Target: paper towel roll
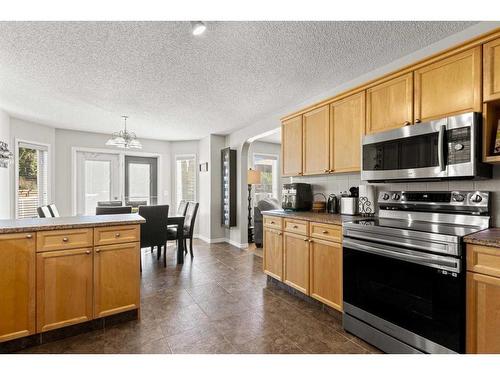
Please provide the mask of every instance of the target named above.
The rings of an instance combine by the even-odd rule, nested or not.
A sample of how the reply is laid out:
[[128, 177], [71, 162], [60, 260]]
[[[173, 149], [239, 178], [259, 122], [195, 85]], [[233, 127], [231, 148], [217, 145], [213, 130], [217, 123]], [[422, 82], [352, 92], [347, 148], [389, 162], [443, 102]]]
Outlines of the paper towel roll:
[[375, 213], [376, 195], [375, 186], [371, 185], [360, 185], [359, 188], [359, 213], [363, 216], [373, 216]]

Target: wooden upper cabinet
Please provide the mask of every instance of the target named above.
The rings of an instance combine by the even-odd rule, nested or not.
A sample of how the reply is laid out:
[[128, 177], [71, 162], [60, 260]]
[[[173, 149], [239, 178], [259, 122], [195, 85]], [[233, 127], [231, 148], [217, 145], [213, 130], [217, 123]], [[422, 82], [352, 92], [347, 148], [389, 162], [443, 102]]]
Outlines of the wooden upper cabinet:
[[302, 136], [303, 138], [302, 129], [302, 116], [301, 115], [282, 122], [282, 133], [282, 176], [297, 176], [302, 174], [302, 149], [303, 145]]
[[483, 45], [483, 77], [484, 101], [488, 101], [498, 99], [500, 99], [500, 38]]
[[335, 242], [313, 239], [310, 244], [311, 253], [310, 262], [310, 295], [314, 298], [342, 312], [342, 245]]
[[330, 151], [330, 172], [351, 172], [360, 170], [361, 146], [361, 138], [364, 133], [365, 125], [365, 92], [363, 92], [350, 96], [342, 100], [335, 102], [330, 105], [331, 128]]
[[500, 278], [488, 276], [477, 273], [467, 272], [467, 334], [466, 347], [467, 353], [500, 353]]
[[35, 297], [36, 293], [35, 288], [35, 233], [22, 233], [20, 234], [8, 234], [0, 235], [0, 342], [6, 341], [33, 334], [35, 333]]
[[265, 273], [281, 281], [283, 274], [283, 256], [282, 233], [281, 231], [276, 230], [264, 227], [263, 234], [263, 269]]
[[122, 312], [139, 308], [140, 304], [140, 247], [138, 242], [124, 244], [110, 245], [96, 247], [94, 251], [94, 318], [102, 317]]
[[37, 332], [42, 332], [93, 319], [93, 269], [92, 256], [93, 248], [79, 249], [37, 253]]
[[415, 123], [473, 111], [481, 112], [481, 87], [482, 83], [481, 70], [481, 47], [479, 46], [423, 67], [415, 71]]
[[291, 286], [305, 294], [309, 294], [309, 243], [308, 237], [293, 233], [283, 232], [283, 243], [284, 259], [283, 282]]
[[413, 72], [411, 72], [370, 88], [366, 90], [366, 133], [370, 134], [402, 127], [403, 126], [410, 125], [413, 121]]
[[327, 105], [303, 114], [303, 174], [308, 175], [328, 173], [329, 169], [329, 106]]

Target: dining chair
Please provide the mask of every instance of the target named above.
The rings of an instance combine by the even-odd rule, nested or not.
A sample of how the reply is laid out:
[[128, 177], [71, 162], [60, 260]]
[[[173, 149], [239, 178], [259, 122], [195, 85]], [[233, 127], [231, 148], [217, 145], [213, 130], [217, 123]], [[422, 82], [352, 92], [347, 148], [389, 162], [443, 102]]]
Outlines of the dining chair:
[[55, 204], [49, 204], [48, 206], [49, 210], [51, 213], [52, 217], [60, 217], [59, 211], [58, 210]]
[[122, 201], [116, 200], [112, 201], [98, 201], [97, 204], [98, 207], [107, 207], [111, 206], [115, 207], [118, 206], [122, 206]]
[[48, 206], [42, 206], [37, 208], [37, 211], [39, 218], [48, 218], [53, 217], [53, 216]]
[[[161, 252], [161, 248], [165, 247], [165, 258], [164, 265], [166, 268], [166, 246], [168, 235], [165, 229], [168, 224], [168, 219], [169, 205], [158, 205], [156, 206], [139, 206], [138, 214], [146, 220], [146, 222], [141, 224], [140, 241], [140, 248], [148, 247], [152, 250], [154, 246], [157, 246], [158, 252], [158, 259], [160, 258]], [[141, 270], [142, 268], [142, 261], [141, 263]]]
[[180, 216], [185, 216], [187, 207], [188, 206], [188, 202], [185, 200], [181, 200], [178, 207], [177, 211], [177, 215]]
[[132, 211], [132, 207], [128, 206], [115, 206], [117, 207], [111, 206], [103, 206], [99, 207], [100, 206], [96, 207], [96, 215], [100, 215], [119, 214], [130, 214]]
[[[193, 241], [194, 227], [199, 205], [199, 203], [195, 202], [188, 202], [186, 210], [183, 230], [182, 237], [183, 242], [184, 240], [184, 252], [187, 253], [187, 240], [190, 239], [190, 244], [189, 249], [191, 257], [194, 257], [193, 250]], [[168, 228], [167, 231], [172, 238], [177, 238], [177, 232], [178, 228]]]

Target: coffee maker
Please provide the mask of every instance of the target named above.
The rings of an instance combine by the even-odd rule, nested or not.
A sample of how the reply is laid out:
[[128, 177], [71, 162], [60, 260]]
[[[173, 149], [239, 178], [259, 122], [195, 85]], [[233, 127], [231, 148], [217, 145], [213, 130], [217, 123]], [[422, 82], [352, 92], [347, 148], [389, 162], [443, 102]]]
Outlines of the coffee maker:
[[291, 183], [287, 184], [283, 184], [282, 195], [282, 207], [284, 210], [299, 211], [307, 211], [311, 210], [312, 206], [313, 197], [311, 184], [301, 183]]

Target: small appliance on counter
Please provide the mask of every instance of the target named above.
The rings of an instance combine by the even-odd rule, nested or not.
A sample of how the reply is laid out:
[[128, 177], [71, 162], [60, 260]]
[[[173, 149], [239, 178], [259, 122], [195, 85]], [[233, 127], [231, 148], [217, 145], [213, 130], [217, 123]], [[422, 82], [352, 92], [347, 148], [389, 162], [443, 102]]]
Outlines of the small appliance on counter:
[[[314, 194], [314, 197], [320, 197], [320, 199], [315, 199], [313, 200], [312, 211], [317, 213], [326, 211], [327, 204], [327, 200], [326, 196], [322, 193], [318, 193]], [[322, 200], [321, 198], [322, 196]]]
[[347, 215], [358, 215], [358, 206], [359, 188], [355, 187], [351, 187], [348, 192], [341, 193], [340, 202], [340, 214]]
[[338, 212], [338, 197], [334, 194], [330, 194], [327, 200], [327, 204], [326, 207], [327, 213], [333, 214], [337, 214]]
[[284, 210], [301, 211], [307, 211], [311, 210], [313, 201], [312, 186], [306, 183], [290, 183], [288, 184], [283, 184], [282, 195], [282, 207]]

